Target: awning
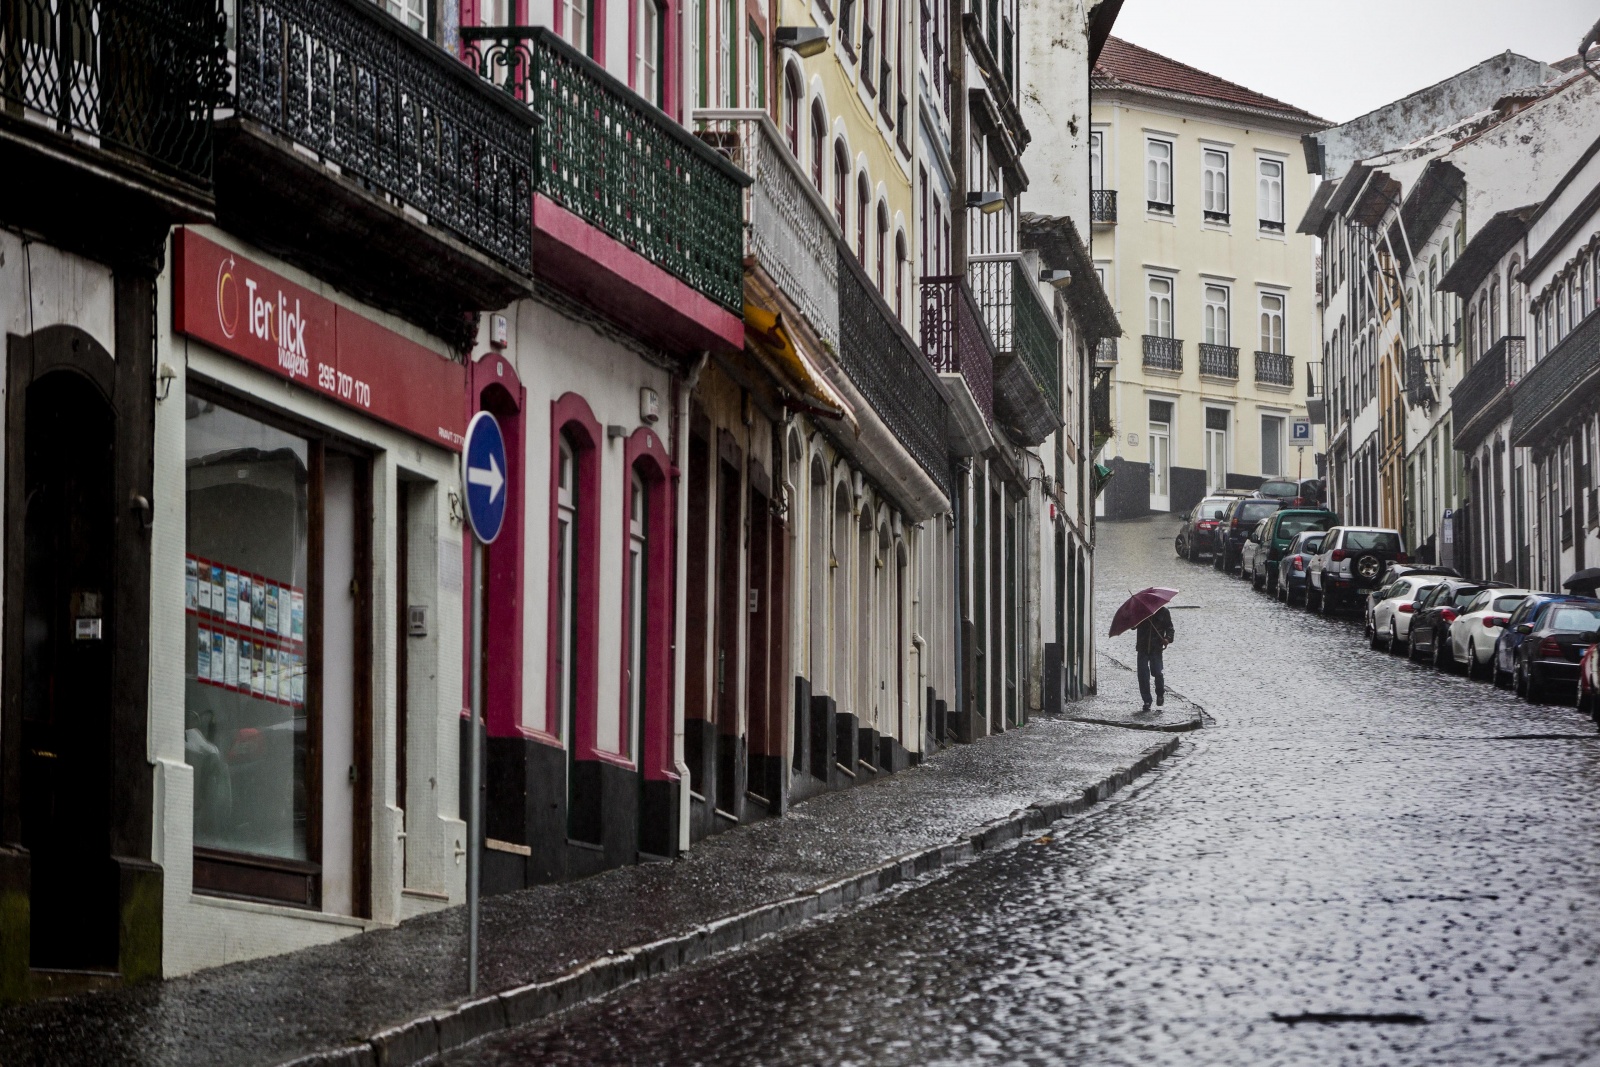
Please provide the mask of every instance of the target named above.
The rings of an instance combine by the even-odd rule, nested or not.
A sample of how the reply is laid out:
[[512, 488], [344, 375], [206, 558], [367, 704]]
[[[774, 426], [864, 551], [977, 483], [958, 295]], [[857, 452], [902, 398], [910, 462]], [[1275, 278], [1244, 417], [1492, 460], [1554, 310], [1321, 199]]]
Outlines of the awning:
[[747, 341], [775, 364], [811, 399], [827, 410], [813, 413], [840, 418], [853, 425], [855, 421], [846, 403], [802, 349], [795, 344], [781, 314], [750, 304], [743, 307]]

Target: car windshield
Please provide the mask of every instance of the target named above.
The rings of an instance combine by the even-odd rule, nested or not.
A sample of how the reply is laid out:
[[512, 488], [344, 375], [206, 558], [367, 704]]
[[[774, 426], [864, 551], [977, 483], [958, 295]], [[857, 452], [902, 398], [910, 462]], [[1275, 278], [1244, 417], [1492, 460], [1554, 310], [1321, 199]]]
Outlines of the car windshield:
[[1226, 498], [1213, 498], [1202, 501], [1196, 510], [1196, 518], [1200, 520], [1219, 520], [1223, 517], [1228, 505], [1231, 501]]
[[1266, 496], [1287, 496], [1291, 497], [1299, 495], [1299, 488], [1296, 483], [1284, 481], [1268, 481], [1263, 484], [1259, 491]]
[[1561, 631], [1584, 632], [1600, 629], [1600, 609], [1580, 606], [1560, 606], [1552, 612], [1546, 629]]
[[1426, 585], [1417, 587], [1413, 595], [1413, 599], [1417, 601], [1422, 601], [1439, 587], [1436, 585]]
[[1319, 535], [1305, 538], [1301, 543], [1299, 551], [1311, 553], [1320, 551], [1324, 537]]
[[1525, 593], [1520, 595], [1504, 596], [1495, 599], [1491, 610], [1498, 612], [1510, 612], [1517, 608], [1527, 598]]
[[1367, 551], [1389, 552], [1398, 554], [1401, 550], [1397, 533], [1386, 531], [1352, 530], [1346, 532], [1344, 542], [1342, 546], [1345, 550], [1354, 552]]
[[1286, 516], [1280, 522], [1277, 534], [1281, 537], [1290, 537], [1309, 529], [1327, 530], [1328, 519], [1311, 516]]
[[1454, 598], [1454, 606], [1459, 609], [1468, 606], [1477, 596], [1481, 590], [1471, 587], [1464, 587], [1456, 591]]
[[1264, 500], [1242, 502], [1237, 513], [1237, 517], [1241, 523], [1253, 523], [1270, 515], [1280, 509], [1280, 504], [1276, 501]]

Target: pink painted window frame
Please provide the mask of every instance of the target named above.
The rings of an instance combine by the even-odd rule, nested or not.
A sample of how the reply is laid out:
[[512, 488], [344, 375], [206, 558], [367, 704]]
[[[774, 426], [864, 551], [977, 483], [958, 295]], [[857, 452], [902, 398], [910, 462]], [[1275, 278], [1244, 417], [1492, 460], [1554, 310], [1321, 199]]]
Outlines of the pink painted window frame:
[[572, 734], [564, 739], [578, 759], [596, 759], [597, 723], [599, 608], [599, 505], [601, 489], [600, 450], [604, 437], [602, 427], [583, 396], [569, 392], [552, 402], [549, 492], [549, 552], [547, 678], [545, 731], [552, 737], [562, 737], [560, 696], [561, 680], [553, 668], [560, 656], [560, 604], [554, 593], [559, 583], [558, 556], [554, 548], [558, 534], [559, 511], [557, 506], [561, 439], [565, 435], [573, 451], [578, 499], [576, 539], [576, 613], [573, 655], [576, 662], [573, 686], [575, 710]]
[[[675, 484], [671, 459], [664, 443], [651, 429], [642, 426], [626, 439], [624, 453], [624, 515], [630, 515], [632, 476], [636, 471], [650, 490], [646, 516], [646, 604], [643, 624], [646, 685], [643, 696], [644, 729], [640, 752], [634, 754], [647, 780], [677, 780], [673, 765], [673, 720], [672, 697], [674, 686], [672, 640], [676, 594]], [[626, 738], [633, 725], [628, 722], [627, 645], [624, 641], [619, 666], [619, 737]], [[621, 618], [625, 627], [632, 616], [631, 583], [624, 581]], [[621, 562], [626, 575], [630, 545], [625, 535]]]

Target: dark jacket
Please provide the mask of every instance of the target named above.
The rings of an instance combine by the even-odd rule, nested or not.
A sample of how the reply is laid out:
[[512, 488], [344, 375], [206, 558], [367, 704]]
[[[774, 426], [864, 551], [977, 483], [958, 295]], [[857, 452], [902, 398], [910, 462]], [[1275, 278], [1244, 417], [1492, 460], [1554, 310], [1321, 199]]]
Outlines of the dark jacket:
[[1172, 620], [1168, 609], [1164, 607], [1136, 628], [1137, 651], [1141, 653], [1160, 651], [1173, 641], [1175, 635]]

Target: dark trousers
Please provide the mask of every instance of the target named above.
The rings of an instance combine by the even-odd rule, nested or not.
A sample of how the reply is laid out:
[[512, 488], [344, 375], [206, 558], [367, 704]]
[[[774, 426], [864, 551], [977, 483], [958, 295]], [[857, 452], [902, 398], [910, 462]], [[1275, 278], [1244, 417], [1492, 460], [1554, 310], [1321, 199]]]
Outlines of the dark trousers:
[[1147, 707], [1152, 703], [1151, 682], [1153, 676], [1156, 695], [1164, 697], [1164, 675], [1163, 652], [1159, 649], [1148, 652], [1141, 651], [1137, 655], [1137, 673], [1140, 692], [1144, 703]]

